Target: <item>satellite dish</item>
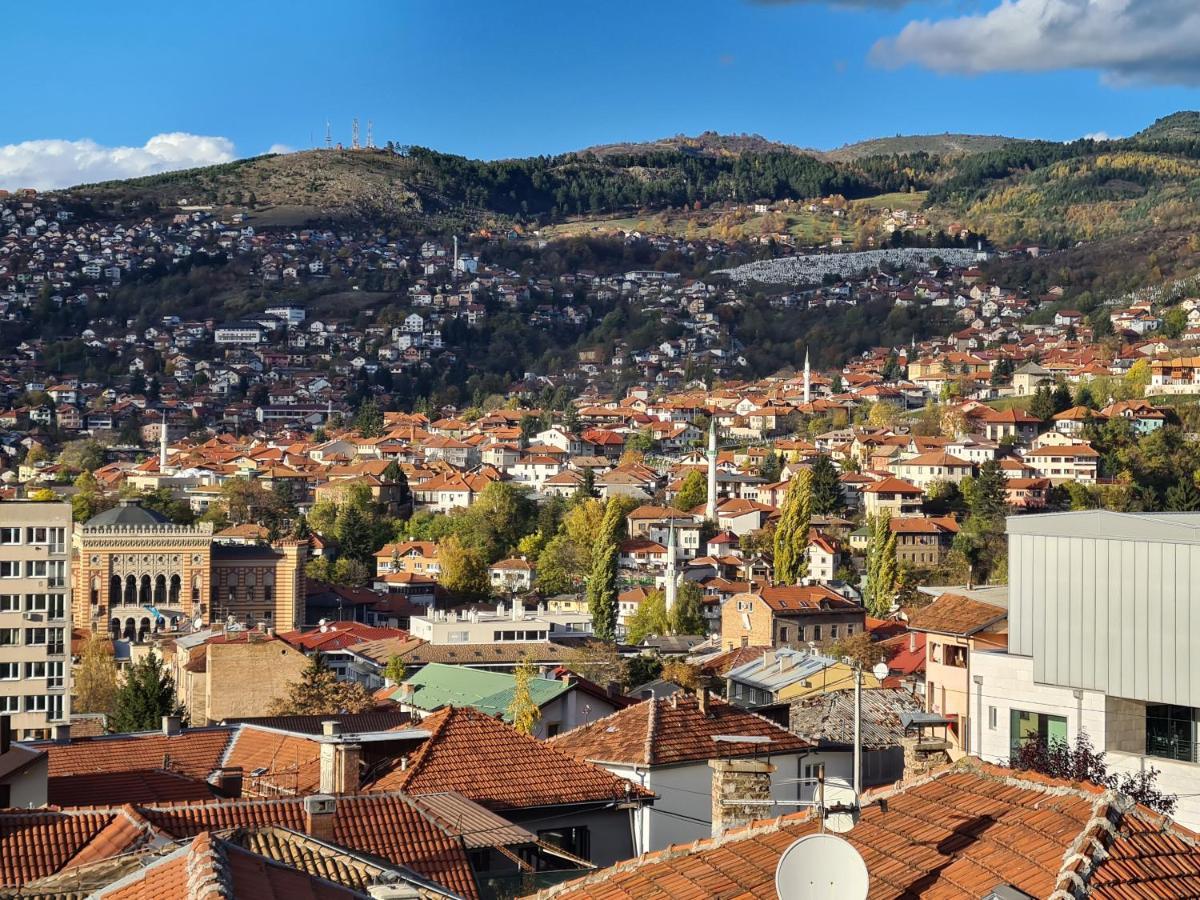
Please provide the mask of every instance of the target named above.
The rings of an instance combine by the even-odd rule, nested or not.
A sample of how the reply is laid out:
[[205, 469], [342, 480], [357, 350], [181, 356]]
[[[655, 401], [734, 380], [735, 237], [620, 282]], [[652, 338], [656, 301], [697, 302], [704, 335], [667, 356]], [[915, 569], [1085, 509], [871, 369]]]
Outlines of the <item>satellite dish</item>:
[[785, 849], [779, 860], [776, 871], [775, 884], [779, 900], [800, 900], [834, 898], [838, 900], [864, 900], [867, 896], [870, 882], [867, 868], [859, 852], [846, 840], [831, 834], [814, 834], [800, 838]]
[[888, 675], [890, 670], [886, 663], [881, 661], [873, 667], [872, 672], [876, 679], [882, 682]]
[[321, 624], [319, 630], [321, 633], [325, 633], [328, 631], [328, 627], [324, 624]]
[[829, 831], [840, 834], [848, 833], [857, 823], [859, 815], [857, 799], [852, 783], [842, 778], [826, 778], [824, 788], [824, 816], [825, 826]]
[[195, 630], [199, 630], [203, 627], [203, 622], [202, 618], [196, 618], [193, 622], [193, 627]]

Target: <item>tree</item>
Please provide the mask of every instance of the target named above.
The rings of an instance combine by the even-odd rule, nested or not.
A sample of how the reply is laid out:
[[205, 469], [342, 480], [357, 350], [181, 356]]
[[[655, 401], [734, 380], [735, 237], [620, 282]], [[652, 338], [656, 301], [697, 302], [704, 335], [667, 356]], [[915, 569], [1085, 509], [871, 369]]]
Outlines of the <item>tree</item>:
[[869, 671], [887, 655], [874, 641], [869, 631], [863, 630], [849, 637], [839, 639], [832, 647], [830, 652], [833, 657], [839, 659], [848, 659], [865, 671]]
[[635, 646], [640, 645], [645, 638], [653, 636], [664, 636], [670, 634], [671, 630], [670, 620], [666, 609], [664, 593], [660, 590], [654, 590], [640, 603], [632, 616], [627, 621], [625, 642]]
[[864, 589], [864, 602], [869, 612], [876, 617], [884, 617], [890, 610], [896, 571], [895, 558], [895, 538], [890, 528], [890, 517], [885, 513], [877, 513], [867, 520], [868, 536], [866, 578]]
[[486, 596], [489, 592], [487, 568], [488, 563], [479, 547], [467, 545], [457, 534], [452, 534], [438, 544], [438, 558], [440, 569], [439, 581], [447, 590], [459, 595], [470, 597]]
[[78, 475], [73, 483], [76, 490], [70, 500], [72, 506], [73, 518], [75, 522], [85, 522], [100, 512], [110, 508], [114, 505], [114, 501], [102, 493], [99, 484], [90, 470], [85, 470]]
[[384, 416], [377, 402], [373, 397], [361, 404], [353, 421], [352, 428], [365, 438], [372, 438], [381, 436], [384, 432]]
[[774, 573], [776, 582], [782, 584], [795, 584], [806, 574], [808, 535], [811, 516], [813, 475], [811, 469], [805, 468], [795, 474], [789, 482], [775, 534]]
[[119, 686], [118, 670], [115, 663], [111, 640], [102, 634], [94, 633], [87, 639], [82, 650], [80, 662], [73, 676], [74, 695], [72, 705], [72, 711], [82, 713], [102, 713], [110, 716], [114, 713]]
[[160, 728], [163, 716], [174, 715], [186, 718], [186, 710], [175, 700], [175, 686], [172, 676], [164, 667], [162, 658], [152, 651], [141, 660], [130, 667], [126, 673], [124, 681], [117, 693], [113, 713], [109, 718], [109, 726], [112, 731], [120, 733], [152, 730]]
[[676, 684], [683, 688], [694, 691], [698, 689], [701, 681], [699, 668], [679, 658], [671, 658], [664, 661], [660, 676], [662, 680]]
[[976, 477], [964, 480], [961, 490], [965, 498], [972, 517], [978, 517], [993, 525], [998, 525], [1007, 513], [1006, 481], [999, 463], [995, 460], [987, 460], [982, 464]]
[[1017, 749], [1012, 762], [1013, 769], [1033, 771], [1055, 778], [1078, 782], [1088, 782], [1122, 794], [1139, 803], [1168, 816], [1174, 813], [1178, 801], [1178, 797], [1163, 792], [1156, 787], [1159, 771], [1152, 767], [1133, 773], [1110, 773], [1105, 762], [1105, 752], [1095, 750], [1086, 731], [1078, 731], [1074, 745], [1060, 739], [1048, 740], [1039, 736], [1025, 740]]
[[662, 661], [654, 655], [639, 654], [630, 658], [626, 662], [627, 687], [634, 688], [659, 678], [662, 671]]
[[372, 525], [363, 511], [357, 504], [347, 503], [340, 508], [336, 523], [336, 534], [339, 557], [349, 560], [356, 560], [363, 563], [373, 562], [373, 555], [377, 548]]
[[597, 550], [587, 584], [588, 605], [593, 624], [593, 632], [598, 640], [606, 642], [615, 641], [616, 634], [618, 589], [617, 585], [618, 565], [618, 546], [614, 539], [608, 538]]
[[1055, 414], [1059, 413], [1071, 408], [1073, 401], [1070, 390], [1065, 383], [1058, 383], [1051, 394], [1051, 398]]
[[514, 672], [514, 687], [513, 694], [507, 709], [508, 716], [514, 729], [523, 735], [532, 735], [541, 716], [541, 712], [532, 695], [531, 685], [533, 680], [537, 675], [537, 669], [532, 659], [527, 655], [516, 668]]
[[1190, 512], [1200, 510], [1200, 493], [1193, 482], [1188, 480], [1182, 480], [1177, 484], [1167, 487], [1165, 494], [1165, 505], [1167, 510], [1175, 512]]
[[1049, 421], [1057, 411], [1055, 407], [1050, 387], [1046, 385], [1041, 385], [1036, 388], [1029, 410], [1031, 415], [1043, 421]]
[[368, 583], [374, 573], [373, 567], [359, 559], [348, 557], [340, 557], [334, 561], [333, 565], [328, 571], [329, 581], [335, 584], [352, 587], [360, 587]]
[[692, 468], [684, 477], [675, 499], [675, 507], [684, 511], [689, 511], [707, 502], [707, 484], [705, 474], [699, 469]]
[[670, 612], [672, 632], [677, 635], [706, 635], [708, 631], [708, 624], [703, 612], [702, 597], [702, 590], [694, 581], [684, 581], [678, 588], [675, 605]]
[[821, 454], [812, 462], [812, 512], [819, 515], [830, 515], [842, 506], [841, 482], [838, 470], [829, 456]]
[[407, 666], [402, 656], [392, 654], [389, 658], [384, 670], [384, 677], [389, 684], [394, 685], [398, 685], [404, 682], [407, 677]]
[[275, 701], [271, 708], [270, 715], [332, 715], [364, 712], [373, 707], [373, 700], [361, 683], [340, 681], [329, 667], [322, 654], [313, 654], [298, 680], [289, 685], [285, 696]]
[[772, 447], [764, 457], [759, 468], [759, 476], [765, 479], [767, 483], [775, 483], [779, 481], [782, 473], [782, 464], [779, 456]]
[[626, 684], [625, 663], [613, 643], [591, 640], [572, 647], [564, 653], [563, 661], [566, 668], [589, 680], [605, 687], [611, 683]]

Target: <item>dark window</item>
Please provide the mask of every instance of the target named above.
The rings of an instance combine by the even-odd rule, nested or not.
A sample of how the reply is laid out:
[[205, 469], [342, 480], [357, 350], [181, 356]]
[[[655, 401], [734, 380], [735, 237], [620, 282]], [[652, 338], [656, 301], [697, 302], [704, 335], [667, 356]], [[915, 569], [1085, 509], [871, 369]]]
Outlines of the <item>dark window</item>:
[[1024, 743], [1033, 739], [1040, 739], [1050, 745], [1067, 742], [1067, 719], [1063, 717], [1011, 709], [1010, 714], [1010, 747], [1014, 757]]
[[1190, 762], [1200, 761], [1200, 756], [1197, 752], [1197, 710], [1190, 707], [1171, 705], [1152, 705], [1146, 707], [1146, 753], [1153, 756]]
[[590, 832], [588, 826], [572, 826], [538, 831], [539, 840], [544, 841], [578, 857], [590, 860]]

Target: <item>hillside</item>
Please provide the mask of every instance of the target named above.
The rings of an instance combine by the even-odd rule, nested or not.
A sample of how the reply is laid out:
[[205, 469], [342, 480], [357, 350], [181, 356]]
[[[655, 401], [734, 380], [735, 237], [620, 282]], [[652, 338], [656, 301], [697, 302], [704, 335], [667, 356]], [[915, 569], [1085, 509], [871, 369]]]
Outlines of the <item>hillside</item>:
[[941, 156], [961, 156], [992, 151], [1022, 140], [1003, 136], [959, 134], [946, 133], [933, 135], [918, 135], [871, 139], [850, 144], [822, 153], [823, 158], [838, 162], [850, 162], [867, 157], [883, 155], [924, 153]]
[[583, 154], [592, 154], [601, 158], [616, 155], [655, 153], [665, 151], [677, 152], [689, 155], [713, 157], [768, 153], [799, 153], [819, 157], [821, 152], [770, 140], [757, 134], [723, 135], [713, 131], [707, 131], [695, 136], [679, 135], [643, 142], [620, 142], [589, 147], [579, 152]]

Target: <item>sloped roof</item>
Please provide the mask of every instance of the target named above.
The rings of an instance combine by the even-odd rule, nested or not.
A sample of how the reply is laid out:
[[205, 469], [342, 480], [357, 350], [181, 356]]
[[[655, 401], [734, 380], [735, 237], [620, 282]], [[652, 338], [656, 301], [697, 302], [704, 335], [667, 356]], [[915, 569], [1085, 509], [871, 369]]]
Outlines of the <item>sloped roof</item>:
[[928, 606], [917, 611], [909, 620], [909, 629], [929, 632], [965, 636], [974, 634], [1006, 618], [1007, 610], [1002, 607], [972, 599], [959, 594], [944, 593]]
[[[1008, 884], [1033, 897], [1075, 896], [1081, 887], [1092, 897], [1119, 900], [1200, 895], [1200, 836], [1092, 785], [1080, 785], [982, 764], [969, 759], [963, 765], [944, 768], [929, 777], [869, 795], [858, 824], [844, 837], [861, 853], [871, 877], [870, 897], [945, 900], [983, 896], [1000, 884]], [[720, 900], [774, 896], [774, 875], [781, 853], [797, 839], [820, 830], [816, 819], [807, 812], [758, 822], [715, 838], [667, 848], [543, 891], [536, 897], [578, 900], [663, 900], [694, 896]]]
[[[547, 743], [578, 759], [606, 763], [623, 763], [647, 766], [664, 766], [702, 761], [725, 756], [761, 752], [775, 753], [798, 752], [811, 748], [811, 744], [769, 720], [717, 699], [710, 700], [707, 713], [701, 712], [697, 698], [675, 696], [668, 698], [650, 699], [555, 737]], [[754, 743], [718, 743], [713, 738], [719, 734], [770, 738], [770, 745]]]
[[[854, 690], [832, 691], [792, 703], [790, 729], [815, 743], [852, 747], [854, 740]], [[923, 711], [923, 702], [902, 688], [879, 688], [862, 691], [862, 724], [861, 733], [863, 746], [872, 749], [897, 746], [903, 734], [900, 717], [901, 713]]]
[[[449, 706], [470, 707], [492, 716], [512, 721], [508, 709], [515, 691], [516, 677], [510, 674], [438, 663], [429, 663], [405, 682], [415, 688], [413, 696], [407, 702], [420, 709], [434, 711]], [[532, 700], [539, 708], [570, 690], [570, 685], [562, 680], [534, 677], [528, 682]]]
[[380, 775], [371, 786], [377, 790], [403, 790], [414, 794], [455, 791], [494, 811], [612, 801], [647, 796], [640, 788], [596, 766], [584, 763], [534, 738], [523, 735], [503, 723], [472, 709], [449, 707], [423, 719], [421, 725], [433, 732], [412, 757], [406, 769], [398, 765]]

